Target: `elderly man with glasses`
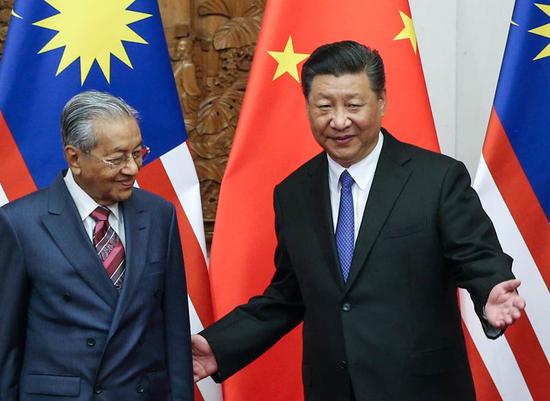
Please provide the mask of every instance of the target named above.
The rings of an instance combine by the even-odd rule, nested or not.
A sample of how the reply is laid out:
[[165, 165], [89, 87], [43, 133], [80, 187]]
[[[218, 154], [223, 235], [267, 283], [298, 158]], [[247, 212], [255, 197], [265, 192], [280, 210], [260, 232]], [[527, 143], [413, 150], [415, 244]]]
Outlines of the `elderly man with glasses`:
[[69, 169], [49, 187], [0, 208], [0, 399], [14, 401], [63, 398], [73, 400], [193, 400], [193, 392], [187, 296], [181, 246], [174, 207], [168, 202], [152, 194], [134, 187], [136, 176], [150, 150], [143, 144], [136, 111], [122, 100], [107, 93], [88, 91], [74, 96], [65, 106], [61, 120], [64, 151]]

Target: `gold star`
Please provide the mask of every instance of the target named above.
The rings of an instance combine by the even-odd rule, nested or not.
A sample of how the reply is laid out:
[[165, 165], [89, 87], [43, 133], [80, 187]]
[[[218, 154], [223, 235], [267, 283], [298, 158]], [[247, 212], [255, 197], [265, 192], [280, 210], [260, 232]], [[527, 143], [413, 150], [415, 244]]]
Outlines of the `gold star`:
[[[544, 25], [528, 31], [531, 33], [533, 33], [543, 37], [550, 38], [550, 22]], [[550, 56], [550, 44], [549, 44], [532, 60], [538, 60]], [[535, 4], [538, 8], [542, 10], [546, 15], [550, 17], [550, 5], [540, 4]]]
[[20, 15], [15, 12], [16, 11], [12, 9], [11, 14], [13, 16], [16, 18], [23, 19]]
[[142, 44], [148, 44], [146, 40], [137, 34], [129, 25], [148, 18], [153, 15], [126, 9], [137, 0], [44, 0], [60, 13], [33, 23], [35, 26], [56, 31], [58, 33], [37, 53], [40, 54], [60, 48], [65, 48], [57, 69], [56, 77], [75, 61], [80, 60], [81, 84], [84, 83], [93, 65], [97, 63], [108, 83], [111, 77], [111, 54], [129, 67], [133, 67], [123, 42], [130, 42]]
[[416, 55], [417, 49], [417, 41], [413, 23], [412, 18], [407, 15], [401, 11], [399, 11], [402, 21], [403, 21], [404, 27], [400, 33], [393, 40], [398, 40], [409, 39]]
[[291, 35], [286, 44], [283, 52], [268, 51], [268, 54], [276, 60], [278, 64], [276, 71], [274, 75], [273, 80], [275, 80], [281, 76], [285, 73], [287, 73], [293, 77], [297, 82], [301, 82], [299, 78], [298, 73], [297, 65], [308, 57], [309, 57], [309, 54], [301, 53], [295, 53], [294, 50]]

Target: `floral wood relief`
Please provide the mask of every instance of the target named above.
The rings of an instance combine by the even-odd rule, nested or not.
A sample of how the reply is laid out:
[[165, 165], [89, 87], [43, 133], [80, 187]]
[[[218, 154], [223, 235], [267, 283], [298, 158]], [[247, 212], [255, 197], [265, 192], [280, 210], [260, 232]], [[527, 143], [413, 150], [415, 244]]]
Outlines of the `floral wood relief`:
[[0, 55], [1, 57], [4, 44], [6, 38], [7, 30], [12, 8], [13, 0], [0, 0]]
[[[228, 158], [244, 95], [256, 40], [259, 32], [266, 0], [207, 0], [203, 1], [190, 2], [189, 9], [195, 10], [189, 22], [177, 25], [172, 29], [173, 37], [167, 35], [176, 80], [188, 131], [192, 154], [199, 177], [207, 241], [211, 240], [220, 185]], [[164, 16], [168, 9], [162, 9]]]

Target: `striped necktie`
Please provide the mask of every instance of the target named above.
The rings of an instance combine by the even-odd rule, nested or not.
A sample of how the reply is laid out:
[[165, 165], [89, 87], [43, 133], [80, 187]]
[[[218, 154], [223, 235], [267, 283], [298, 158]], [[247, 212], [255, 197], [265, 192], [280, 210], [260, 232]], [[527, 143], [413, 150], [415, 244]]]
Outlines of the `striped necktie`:
[[109, 224], [108, 219], [110, 211], [103, 207], [97, 207], [90, 215], [96, 222], [93, 233], [93, 242], [99, 257], [102, 262], [106, 272], [116, 289], [120, 291], [124, 276], [125, 268], [125, 259], [124, 248], [119, 237]]

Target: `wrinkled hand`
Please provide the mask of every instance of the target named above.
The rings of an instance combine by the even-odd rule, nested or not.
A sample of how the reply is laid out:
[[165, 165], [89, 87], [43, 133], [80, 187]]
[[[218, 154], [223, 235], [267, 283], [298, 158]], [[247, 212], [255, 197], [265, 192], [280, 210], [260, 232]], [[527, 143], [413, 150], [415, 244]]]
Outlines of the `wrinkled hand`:
[[198, 334], [191, 337], [192, 351], [193, 367], [194, 381], [196, 382], [215, 373], [218, 369], [217, 363], [212, 350], [207, 340]]
[[488, 322], [494, 327], [502, 330], [511, 325], [520, 318], [521, 312], [525, 307], [526, 304], [524, 300], [516, 291], [522, 282], [518, 279], [513, 279], [498, 284], [494, 286], [489, 295], [484, 311]]

